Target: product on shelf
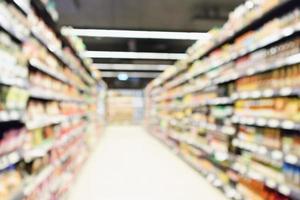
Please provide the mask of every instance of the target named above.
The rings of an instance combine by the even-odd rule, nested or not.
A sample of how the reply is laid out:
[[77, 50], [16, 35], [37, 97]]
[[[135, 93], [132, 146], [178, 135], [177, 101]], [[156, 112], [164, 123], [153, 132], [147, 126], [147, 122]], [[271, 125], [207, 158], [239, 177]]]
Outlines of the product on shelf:
[[68, 41], [57, 28], [53, 19], [44, 5], [48, 5], [47, 1], [34, 0], [36, 1], [23, 0], [18, 2], [10, 1], [0, 1], [0, 56], [1, 60], [0, 69], [0, 161], [0, 200], [19, 199], [26, 200], [49, 199], [62, 199], [70, 187], [81, 166], [83, 165], [99, 136], [102, 125], [100, 118], [96, 114], [99, 102], [96, 82], [89, 72], [88, 63], [81, 59]]
[[214, 186], [221, 189], [228, 198], [235, 199], [280, 200], [299, 199], [300, 189], [300, 171], [299, 126], [300, 120], [299, 79], [299, 31], [300, 17], [298, 3], [292, 0], [288, 1], [254, 1], [248, 0], [229, 15], [229, 19], [222, 28], [209, 31], [210, 37], [205, 41], [198, 41], [187, 50], [188, 58], [176, 63], [183, 66], [169, 69], [149, 84], [146, 88], [146, 125], [150, 132], [156, 136], [175, 151], [205, 177]]

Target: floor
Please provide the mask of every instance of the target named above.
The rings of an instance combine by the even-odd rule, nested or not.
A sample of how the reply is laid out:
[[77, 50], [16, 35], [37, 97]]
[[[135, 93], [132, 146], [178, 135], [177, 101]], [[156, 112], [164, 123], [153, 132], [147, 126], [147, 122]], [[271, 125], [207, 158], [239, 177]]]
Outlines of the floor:
[[220, 200], [226, 200], [222, 193], [211, 186], [195, 171], [178, 158], [162, 144], [145, 132], [144, 128], [137, 126], [109, 126], [100, 140], [99, 144], [82, 170], [69, 195], [69, 200], [150, 200], [197, 200], [201, 199]]

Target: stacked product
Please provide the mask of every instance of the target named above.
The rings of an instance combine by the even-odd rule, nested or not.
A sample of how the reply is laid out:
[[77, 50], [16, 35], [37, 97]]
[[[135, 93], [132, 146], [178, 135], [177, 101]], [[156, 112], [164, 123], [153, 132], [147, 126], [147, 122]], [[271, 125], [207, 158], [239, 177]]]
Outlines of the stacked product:
[[188, 50], [188, 57], [176, 63], [171, 72], [165, 72], [146, 87], [147, 99], [146, 103], [147, 109], [146, 114], [147, 126], [152, 133], [178, 152], [181, 157], [206, 177], [209, 182], [224, 192], [227, 197], [234, 199], [251, 199], [263, 200], [300, 199], [300, 156], [299, 152], [300, 116], [299, 82], [300, 78], [299, 68], [300, 58], [299, 38], [300, 22], [300, 8], [296, 0], [274, 0], [254, 1], [249, 0], [231, 13], [228, 22], [220, 29], [210, 31], [211, 37], [206, 41], [198, 42]]
[[97, 81], [93, 78], [86, 61], [81, 58], [71, 42], [60, 33], [48, 11], [40, 0], [31, 1], [0, 1], [0, 56], [2, 61], [0, 65], [0, 191], [0, 200], [21, 199], [31, 200], [44, 199], [61, 199], [66, 193], [81, 166], [87, 158], [93, 144], [96, 141], [102, 127], [100, 119], [97, 115], [98, 93], [96, 87]]

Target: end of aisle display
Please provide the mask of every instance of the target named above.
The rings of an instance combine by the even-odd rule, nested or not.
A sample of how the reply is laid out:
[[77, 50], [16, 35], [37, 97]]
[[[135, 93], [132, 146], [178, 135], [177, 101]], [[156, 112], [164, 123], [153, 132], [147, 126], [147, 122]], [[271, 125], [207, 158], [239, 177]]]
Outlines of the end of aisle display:
[[146, 87], [146, 126], [149, 131], [174, 149], [188, 163], [205, 177], [211, 183], [222, 190], [227, 197], [234, 199], [278, 199], [282, 200], [295, 199], [300, 199], [300, 126], [300, 108], [299, 89], [300, 85], [299, 38], [300, 17], [299, 2], [292, 0], [276, 1], [248, 1], [231, 13], [229, 19], [222, 28], [210, 31], [210, 38], [206, 41], [199, 41], [186, 51], [189, 56], [186, 60], [176, 62], [174, 67], [168, 69]]
[[98, 107], [104, 103], [103, 90], [98, 89], [102, 81], [100, 76], [95, 78], [89, 68], [90, 63], [82, 59], [70, 40], [62, 35], [55, 22], [53, 16], [40, 0], [25, 1], [13, 0], [1, 0], [0, 5], [0, 57], [2, 61], [0, 65], [0, 186], [0, 200], [12, 200], [61, 199], [66, 193], [81, 167], [88, 157], [104, 126], [103, 116], [99, 113]]

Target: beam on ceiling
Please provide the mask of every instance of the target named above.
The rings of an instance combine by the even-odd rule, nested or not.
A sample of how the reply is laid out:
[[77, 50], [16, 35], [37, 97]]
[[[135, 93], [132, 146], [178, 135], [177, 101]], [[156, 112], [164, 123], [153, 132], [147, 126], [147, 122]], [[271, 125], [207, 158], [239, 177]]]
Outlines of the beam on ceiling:
[[150, 59], [165, 60], [178, 60], [186, 58], [187, 55], [184, 53], [169, 53], [143, 52], [131, 52], [111, 51], [86, 51], [82, 53], [83, 58], [84, 57], [91, 58], [109, 58], [128, 59], [146, 59], [152, 60]]
[[169, 65], [159, 65], [161, 64], [156, 65], [138, 64], [110, 64], [94, 63], [92, 67], [93, 69], [102, 70], [116, 70], [123, 71], [121, 70], [134, 71], [163, 71], [167, 68], [171, 66]]
[[151, 72], [150, 73], [144, 72], [101, 72], [101, 76], [104, 78], [112, 78], [119, 77], [117, 76], [121, 74], [125, 74], [130, 78], [155, 78], [161, 73], [157, 73]]
[[209, 34], [204, 32], [178, 32], [156, 31], [148, 31], [126, 30], [120, 30], [98, 29], [81, 29], [69, 28], [65, 28], [64, 27], [63, 32], [64, 33], [77, 36], [86, 37], [99, 37], [120, 38], [126, 38], [147, 39], [164, 39], [185, 40], [202, 40], [207, 39], [209, 38]]

